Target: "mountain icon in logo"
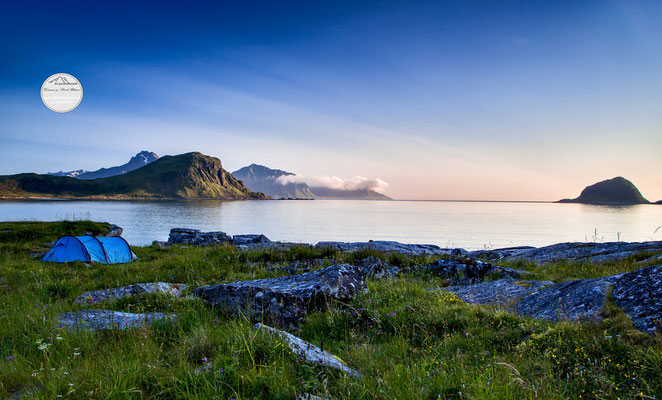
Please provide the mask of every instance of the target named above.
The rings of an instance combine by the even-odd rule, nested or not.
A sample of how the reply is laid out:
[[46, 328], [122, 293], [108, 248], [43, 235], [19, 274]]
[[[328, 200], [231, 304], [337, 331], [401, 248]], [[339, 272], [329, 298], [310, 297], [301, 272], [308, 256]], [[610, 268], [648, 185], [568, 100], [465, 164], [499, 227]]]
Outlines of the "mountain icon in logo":
[[56, 84], [75, 85], [78, 83], [74, 82], [70, 82], [65, 76], [60, 75], [60, 76], [48, 81], [48, 83]]

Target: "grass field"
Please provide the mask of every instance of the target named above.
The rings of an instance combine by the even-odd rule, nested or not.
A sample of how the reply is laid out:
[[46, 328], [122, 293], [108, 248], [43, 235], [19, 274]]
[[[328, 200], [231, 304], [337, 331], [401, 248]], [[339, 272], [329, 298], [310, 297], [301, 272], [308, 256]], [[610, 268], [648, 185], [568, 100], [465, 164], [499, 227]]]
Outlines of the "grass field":
[[[429, 292], [426, 288], [443, 285], [442, 279], [419, 273], [406, 274], [396, 279], [368, 282], [368, 290], [346, 305], [331, 305], [310, 315], [295, 334], [332, 353], [363, 374], [363, 379], [351, 378], [337, 371], [301, 362], [276, 338], [255, 330], [253, 323], [206, 308], [199, 299], [155, 295], [130, 297], [96, 307], [132, 312], [159, 311], [179, 314], [177, 321], [126, 331], [80, 332], [58, 326], [57, 315], [80, 308], [71, 303], [81, 292], [144, 282], [160, 281], [200, 285], [284, 275], [266, 268], [296, 260], [324, 258], [352, 262], [373, 254], [399, 266], [413, 265], [433, 259], [364, 252], [347, 254], [301, 247], [287, 251], [241, 251], [229, 246], [208, 247], [132, 248], [140, 260], [122, 265], [51, 264], [38, 261], [32, 254], [44, 250], [44, 245], [64, 234], [103, 233], [108, 225], [84, 221], [0, 223], [0, 398], [87, 399], [212, 399], [288, 399], [307, 393], [337, 399], [507, 399], [540, 398], [658, 399], [662, 397], [662, 338], [634, 331], [628, 318], [610, 303], [603, 312], [606, 319], [599, 323], [554, 323], [525, 318], [491, 307], [470, 305], [445, 292]], [[520, 263], [512, 266], [533, 270], [539, 278], [557, 280], [602, 276], [639, 268], [635, 258], [603, 265], [561, 262], [541, 267]]]

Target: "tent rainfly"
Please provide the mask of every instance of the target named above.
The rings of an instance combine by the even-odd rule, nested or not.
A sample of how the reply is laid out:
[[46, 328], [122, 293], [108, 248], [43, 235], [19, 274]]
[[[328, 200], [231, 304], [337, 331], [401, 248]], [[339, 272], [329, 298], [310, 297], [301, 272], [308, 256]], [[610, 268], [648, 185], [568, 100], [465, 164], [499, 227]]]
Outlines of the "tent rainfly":
[[41, 260], [45, 262], [58, 262], [60, 263], [78, 261], [89, 262], [96, 262], [106, 264], [114, 264], [130, 262], [138, 258], [131, 250], [126, 240], [121, 237], [68, 236], [63, 236], [58, 240], [54, 246]]

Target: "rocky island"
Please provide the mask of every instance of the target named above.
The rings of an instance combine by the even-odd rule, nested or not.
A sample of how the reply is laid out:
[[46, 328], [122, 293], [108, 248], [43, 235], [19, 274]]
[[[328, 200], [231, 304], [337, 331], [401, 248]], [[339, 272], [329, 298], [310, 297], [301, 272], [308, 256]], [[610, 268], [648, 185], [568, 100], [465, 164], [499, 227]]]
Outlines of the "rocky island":
[[564, 199], [559, 201], [559, 203], [576, 203], [598, 205], [626, 205], [649, 204], [650, 202], [642, 196], [640, 192], [634, 184], [628, 180], [620, 176], [611, 179], [602, 181], [587, 187], [581, 192], [580, 196], [574, 199]]

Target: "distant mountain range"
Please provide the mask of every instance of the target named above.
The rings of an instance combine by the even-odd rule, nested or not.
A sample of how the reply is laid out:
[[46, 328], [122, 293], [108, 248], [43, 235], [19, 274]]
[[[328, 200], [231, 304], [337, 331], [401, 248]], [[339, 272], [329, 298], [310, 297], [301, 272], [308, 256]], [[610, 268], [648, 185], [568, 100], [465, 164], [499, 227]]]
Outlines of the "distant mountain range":
[[277, 169], [273, 169], [260, 165], [252, 164], [231, 173], [232, 175], [243, 182], [249, 189], [264, 193], [274, 198], [285, 199], [349, 199], [372, 200], [391, 200], [391, 198], [373, 190], [367, 189], [360, 189], [346, 190], [321, 186], [310, 186], [306, 183], [290, 182], [284, 181], [278, 178], [288, 176], [297, 176], [293, 173]]
[[269, 199], [265, 194], [251, 191], [224, 169], [219, 159], [195, 152], [172, 156], [165, 156], [149, 163], [144, 162], [149, 158], [143, 159], [143, 166], [128, 172], [123, 172], [122, 166], [103, 170], [118, 174], [107, 178], [89, 179], [78, 179], [68, 176], [39, 175], [32, 173], [4, 176], [0, 176], [0, 197], [9, 198], [76, 198], [101, 199]]
[[82, 169], [65, 172], [61, 171], [57, 172], [49, 172], [48, 175], [59, 176], [66, 176], [86, 180], [111, 177], [129, 172], [137, 169], [157, 160], [159, 158], [157, 154], [149, 151], [141, 151], [133, 157], [125, 164], [118, 166], [108, 168], [104, 168], [94, 171], [87, 171]]
[[307, 184], [303, 183], [296, 183], [292, 182], [285, 184], [276, 181], [282, 176], [291, 176], [295, 175], [292, 173], [255, 164], [251, 164], [236, 171], [232, 172], [232, 175], [243, 182], [250, 190], [261, 192], [275, 198], [310, 199], [315, 199], [316, 197]]
[[[599, 205], [625, 205], [650, 204], [650, 201], [643, 197], [639, 190], [631, 181], [619, 176], [614, 178], [596, 183], [587, 187], [581, 192], [580, 196], [574, 199], [565, 199], [558, 201], [561, 203], [577, 203]], [[655, 204], [662, 204], [661, 200]]]

